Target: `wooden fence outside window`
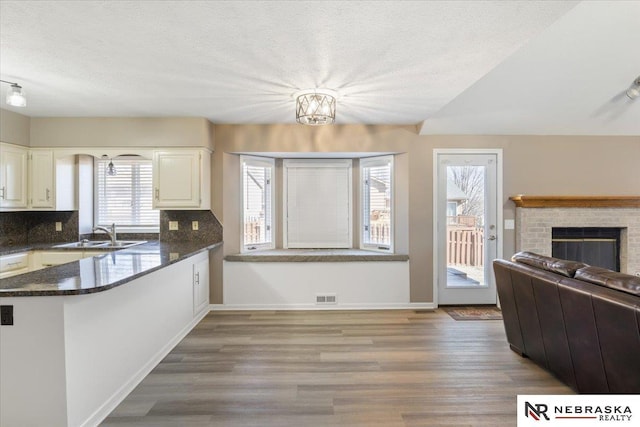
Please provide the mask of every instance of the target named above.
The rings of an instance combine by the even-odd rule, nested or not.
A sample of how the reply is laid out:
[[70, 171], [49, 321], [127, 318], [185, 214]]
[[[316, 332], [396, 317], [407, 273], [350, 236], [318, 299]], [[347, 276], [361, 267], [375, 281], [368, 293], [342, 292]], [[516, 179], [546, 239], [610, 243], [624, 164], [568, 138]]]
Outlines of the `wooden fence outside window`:
[[481, 267], [484, 265], [484, 229], [479, 227], [447, 226], [447, 265], [459, 265]]

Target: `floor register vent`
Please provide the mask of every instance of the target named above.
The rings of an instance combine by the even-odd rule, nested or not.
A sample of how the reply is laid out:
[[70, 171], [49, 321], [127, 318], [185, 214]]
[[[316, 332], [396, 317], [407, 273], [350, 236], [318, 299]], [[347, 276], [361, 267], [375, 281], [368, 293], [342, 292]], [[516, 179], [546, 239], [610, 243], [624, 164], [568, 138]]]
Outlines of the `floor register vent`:
[[336, 304], [337, 302], [336, 294], [316, 294], [316, 304], [320, 305], [323, 304]]

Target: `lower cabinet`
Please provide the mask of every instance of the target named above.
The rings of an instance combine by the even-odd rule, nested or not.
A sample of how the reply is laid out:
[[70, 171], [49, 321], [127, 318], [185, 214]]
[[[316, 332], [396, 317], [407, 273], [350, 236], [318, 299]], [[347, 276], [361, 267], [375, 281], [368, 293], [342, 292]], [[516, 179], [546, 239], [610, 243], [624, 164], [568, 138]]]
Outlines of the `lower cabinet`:
[[32, 255], [32, 263], [31, 261], [32, 270], [36, 270], [47, 267], [63, 264], [81, 259], [87, 257], [98, 255], [98, 253], [94, 252], [72, 251], [64, 251], [34, 251]]
[[55, 251], [44, 251], [37, 250], [20, 253], [0, 256], [0, 279], [6, 278], [53, 266], [67, 263], [88, 257], [99, 255], [99, 252], [91, 251], [65, 251], [61, 250]]
[[30, 254], [28, 251], [23, 253], [19, 253], [0, 256], [0, 279], [6, 278], [25, 273], [29, 271], [29, 266]]
[[122, 285], [100, 292], [82, 295], [0, 297], [0, 304], [13, 306], [15, 325], [0, 325], [0, 426], [81, 426], [98, 425], [205, 315], [208, 304], [209, 253], [205, 251], [132, 280]]
[[208, 258], [197, 261], [193, 263], [193, 314], [195, 316], [208, 308], [209, 304], [209, 265]]

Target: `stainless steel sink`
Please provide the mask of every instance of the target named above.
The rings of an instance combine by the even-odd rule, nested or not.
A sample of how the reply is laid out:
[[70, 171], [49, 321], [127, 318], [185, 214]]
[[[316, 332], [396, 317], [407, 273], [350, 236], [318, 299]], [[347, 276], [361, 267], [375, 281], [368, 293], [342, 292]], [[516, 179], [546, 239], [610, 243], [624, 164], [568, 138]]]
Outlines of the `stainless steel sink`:
[[138, 245], [145, 243], [147, 241], [118, 241], [114, 244], [110, 241], [95, 241], [83, 240], [83, 241], [61, 244], [52, 246], [55, 248], [88, 248], [111, 249], [120, 249]]
[[108, 241], [106, 245], [100, 247], [115, 248], [125, 248], [142, 244], [148, 242], [146, 241], [118, 241], [114, 244], [111, 243], [113, 242]]
[[90, 241], [87, 240], [83, 241], [75, 242], [56, 245], [52, 246], [55, 248], [87, 248], [102, 247], [110, 244], [110, 241]]

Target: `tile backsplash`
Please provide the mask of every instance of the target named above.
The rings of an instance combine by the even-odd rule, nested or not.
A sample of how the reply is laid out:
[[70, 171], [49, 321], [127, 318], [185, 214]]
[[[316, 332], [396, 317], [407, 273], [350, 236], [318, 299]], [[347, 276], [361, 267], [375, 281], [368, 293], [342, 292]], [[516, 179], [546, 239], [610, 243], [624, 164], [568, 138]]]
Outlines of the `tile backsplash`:
[[[78, 238], [78, 211], [22, 211], [20, 212], [0, 212], [0, 246], [22, 245], [36, 243], [51, 243], [76, 241]], [[60, 222], [62, 226], [62, 231], [56, 231], [56, 222]]]
[[[77, 241], [81, 238], [104, 240], [107, 235], [96, 233], [79, 236], [79, 216], [77, 211], [22, 211], [20, 212], [0, 212], [0, 247], [41, 243], [52, 243]], [[208, 211], [160, 211], [160, 240], [174, 242], [198, 240], [202, 242], [213, 243], [222, 241], [222, 226], [213, 213]], [[118, 233], [118, 238], [128, 240], [155, 240], [159, 238], [157, 233], [136, 234], [126, 233]], [[169, 221], [177, 221], [179, 230], [169, 230]], [[60, 222], [62, 226], [62, 231], [56, 231], [56, 222]], [[198, 230], [192, 230], [193, 221], [198, 221]]]
[[[197, 241], [209, 243], [216, 243], [222, 241], [222, 226], [218, 220], [212, 212], [208, 210], [204, 211], [175, 211], [161, 211], [160, 216], [160, 240], [170, 242], [193, 241]], [[170, 230], [169, 224], [170, 220], [178, 223], [178, 230]], [[198, 230], [193, 230], [193, 221], [198, 221]]]

